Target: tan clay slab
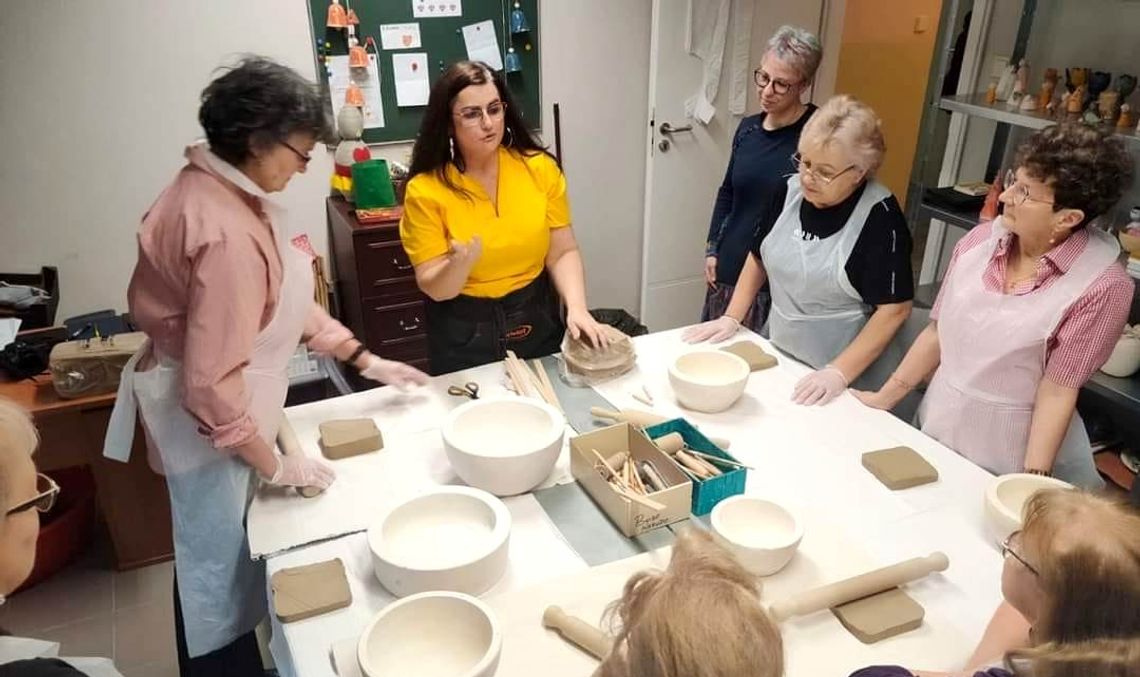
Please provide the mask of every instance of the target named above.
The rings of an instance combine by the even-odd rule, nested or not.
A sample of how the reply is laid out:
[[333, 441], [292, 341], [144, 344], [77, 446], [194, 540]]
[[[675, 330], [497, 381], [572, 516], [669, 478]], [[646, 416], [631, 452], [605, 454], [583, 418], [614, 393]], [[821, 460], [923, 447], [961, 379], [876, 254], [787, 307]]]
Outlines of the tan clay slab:
[[921, 626], [924, 616], [924, 608], [898, 588], [892, 589], [836, 607], [831, 610], [844, 627], [865, 644], [871, 644], [910, 631]]
[[910, 447], [896, 447], [862, 454], [862, 465], [881, 482], [892, 490], [899, 490], [930, 483], [938, 480], [939, 476], [938, 471]]
[[777, 358], [769, 354], [759, 345], [751, 341], [740, 341], [729, 346], [722, 348], [724, 351], [732, 353], [742, 358], [747, 362], [753, 372], [770, 368], [777, 365]]
[[319, 442], [323, 455], [331, 461], [379, 450], [383, 447], [382, 437], [373, 420], [369, 418], [325, 421], [319, 424], [320, 438]]
[[349, 606], [352, 598], [342, 561], [339, 558], [310, 565], [283, 569], [274, 574], [271, 579], [274, 610], [281, 622], [288, 623], [309, 618]]

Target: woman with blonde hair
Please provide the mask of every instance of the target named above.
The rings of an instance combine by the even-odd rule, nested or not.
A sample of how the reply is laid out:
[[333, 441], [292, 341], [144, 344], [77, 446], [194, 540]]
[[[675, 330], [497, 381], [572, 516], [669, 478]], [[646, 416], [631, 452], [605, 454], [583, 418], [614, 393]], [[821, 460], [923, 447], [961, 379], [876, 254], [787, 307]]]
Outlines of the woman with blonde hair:
[[[1002, 601], [968, 664], [972, 669], [955, 675], [987, 674], [996, 677], [1010, 674], [1055, 675], [1138, 675], [1137, 651], [1122, 652], [1120, 641], [1140, 646], [1140, 515], [1128, 505], [1085, 492], [1070, 490], [1049, 490], [1036, 493], [1025, 506], [1023, 531], [1015, 532], [1003, 543]], [[899, 667], [876, 667], [855, 673], [861, 677], [930, 677], [947, 673], [912, 672]], [[1131, 660], [1132, 672], [1073, 671], [1073, 666], [1084, 664], [1128, 664]], [[1039, 665], [1047, 665], [1052, 672], [1038, 670]]]
[[889, 358], [876, 365], [911, 312], [913, 293], [910, 232], [896, 197], [874, 178], [886, 150], [879, 119], [870, 107], [848, 95], [834, 96], [810, 118], [803, 131], [793, 163], [798, 170], [772, 198], [757, 220], [752, 248], [724, 315], [685, 331], [685, 341], [726, 340], [737, 332], [757, 289], [768, 281], [773, 305], [767, 324], [770, 340], [779, 349], [816, 369], [796, 384], [792, 399], [801, 404], [824, 404], [840, 394], [853, 382], [881, 384], [894, 365]]
[[782, 638], [775, 623], [769, 618], [760, 601], [759, 580], [743, 568], [728, 551], [715, 543], [707, 532], [692, 529], [681, 534], [674, 545], [670, 564], [664, 572], [643, 571], [628, 579], [621, 599], [612, 606], [608, 614], [618, 627], [613, 651], [602, 663], [593, 677], [780, 677], [784, 670]]

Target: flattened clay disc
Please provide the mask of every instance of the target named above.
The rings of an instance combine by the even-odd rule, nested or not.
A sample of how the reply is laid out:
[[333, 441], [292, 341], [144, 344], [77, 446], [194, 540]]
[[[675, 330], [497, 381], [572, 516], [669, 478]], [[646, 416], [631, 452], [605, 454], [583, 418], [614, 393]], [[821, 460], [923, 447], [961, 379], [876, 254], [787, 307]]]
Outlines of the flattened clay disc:
[[886, 486], [894, 491], [930, 483], [938, 480], [939, 472], [919, 454], [909, 447], [896, 447], [862, 454], [862, 465]]
[[830, 609], [844, 627], [863, 643], [870, 644], [910, 631], [921, 626], [924, 616], [924, 608], [898, 588], [892, 589]]
[[753, 372], [771, 368], [778, 364], [776, 357], [769, 354], [759, 345], [751, 341], [740, 341], [721, 349], [725, 351], [732, 353], [742, 358], [747, 362]]

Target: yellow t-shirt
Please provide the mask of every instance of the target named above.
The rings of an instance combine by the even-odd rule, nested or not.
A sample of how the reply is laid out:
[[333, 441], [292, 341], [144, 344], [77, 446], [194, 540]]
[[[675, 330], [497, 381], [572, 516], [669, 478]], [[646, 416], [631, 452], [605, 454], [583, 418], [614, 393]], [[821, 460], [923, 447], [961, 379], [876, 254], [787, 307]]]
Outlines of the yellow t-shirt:
[[408, 182], [400, 228], [402, 244], [414, 266], [448, 253], [450, 239], [467, 242], [475, 235], [481, 236], [483, 251], [461, 292], [465, 295], [488, 298], [498, 298], [527, 285], [541, 274], [550, 243], [550, 230], [570, 225], [571, 219], [564, 175], [551, 157], [541, 153], [530, 157], [499, 147], [498, 212], [479, 183], [448, 165], [449, 178], [471, 194], [466, 196], [448, 187], [434, 174], [419, 174]]

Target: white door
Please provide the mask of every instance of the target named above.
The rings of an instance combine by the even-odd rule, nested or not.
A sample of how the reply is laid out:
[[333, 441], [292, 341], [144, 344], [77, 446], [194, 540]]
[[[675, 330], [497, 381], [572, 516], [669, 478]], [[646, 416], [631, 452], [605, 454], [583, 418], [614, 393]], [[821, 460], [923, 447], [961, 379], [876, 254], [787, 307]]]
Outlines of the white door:
[[[713, 204], [729, 160], [732, 138], [741, 118], [728, 113], [732, 25], [729, 29], [719, 88], [715, 102], [717, 113], [707, 126], [685, 117], [685, 101], [699, 90], [704, 62], [684, 50], [689, 4], [686, 0], [654, 0], [650, 60], [649, 116], [651, 123], [647, 139], [646, 196], [640, 318], [654, 332], [698, 322], [706, 291], [703, 273], [704, 250]], [[790, 3], [777, 0], [733, 0], [733, 2], [754, 2], [750, 70], [758, 64], [769, 36], [783, 23], [794, 23], [813, 31], [819, 23], [821, 0]], [[758, 112], [754, 87], [749, 94], [748, 114]], [[675, 128], [690, 130], [662, 133], [663, 124]]]

